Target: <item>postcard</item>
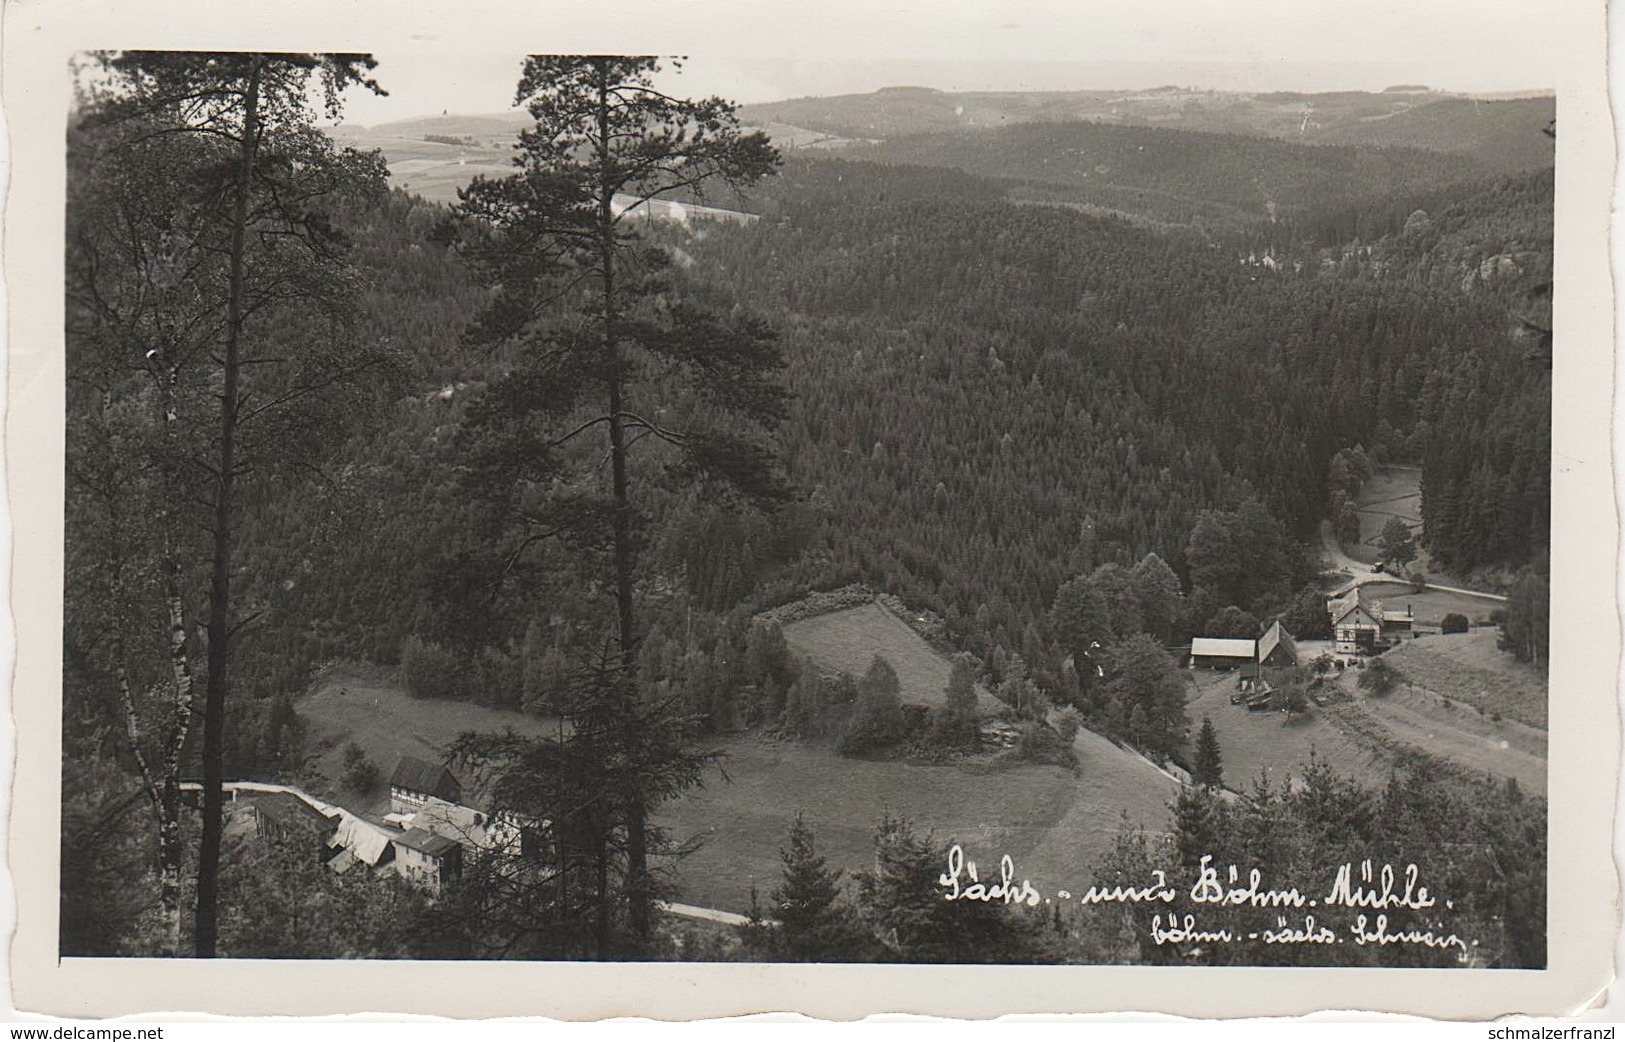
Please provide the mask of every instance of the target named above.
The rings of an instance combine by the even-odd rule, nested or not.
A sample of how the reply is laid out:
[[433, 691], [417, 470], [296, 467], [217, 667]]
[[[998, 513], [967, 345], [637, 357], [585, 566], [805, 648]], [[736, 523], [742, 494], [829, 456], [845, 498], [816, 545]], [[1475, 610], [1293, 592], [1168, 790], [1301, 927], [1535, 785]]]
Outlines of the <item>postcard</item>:
[[1619, 753], [1609, 205], [1614, 178], [1603, 5], [1249, 3], [645, 4], [230, 5], [19, 2], [7, 7], [4, 100], [12, 151], [5, 229], [16, 760], [8, 848], [19, 913], [10, 966], [17, 1009], [79, 1018], [141, 1013], [691, 1019], [780, 1010], [825, 1017], [1135, 1011], [1221, 1018], [1362, 1009], [1461, 1019], [1578, 1012], [1610, 985], [1619, 926], [1612, 850]]

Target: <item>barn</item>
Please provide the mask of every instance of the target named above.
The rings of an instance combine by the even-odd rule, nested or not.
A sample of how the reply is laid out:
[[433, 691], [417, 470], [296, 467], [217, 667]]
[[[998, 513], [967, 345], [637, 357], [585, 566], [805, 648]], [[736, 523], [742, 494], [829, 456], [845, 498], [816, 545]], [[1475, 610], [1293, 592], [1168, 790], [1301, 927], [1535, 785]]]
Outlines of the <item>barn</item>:
[[1260, 667], [1287, 667], [1299, 664], [1298, 653], [1293, 636], [1276, 620], [1269, 627], [1258, 641], [1257, 660]]
[[1253, 664], [1257, 641], [1250, 639], [1193, 637], [1191, 647], [1191, 667], [1229, 669]]

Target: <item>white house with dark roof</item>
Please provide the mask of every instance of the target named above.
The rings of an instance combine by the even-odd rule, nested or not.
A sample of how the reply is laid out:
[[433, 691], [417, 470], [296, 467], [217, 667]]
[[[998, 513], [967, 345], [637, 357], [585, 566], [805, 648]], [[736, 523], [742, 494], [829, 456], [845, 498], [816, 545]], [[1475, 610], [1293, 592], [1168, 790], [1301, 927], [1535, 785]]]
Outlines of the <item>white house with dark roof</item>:
[[462, 868], [462, 845], [455, 840], [415, 826], [392, 839], [396, 871], [407, 880], [438, 896], [444, 887], [458, 878]]
[[461, 800], [461, 784], [445, 765], [434, 764], [412, 757], [401, 757], [390, 778], [391, 812], [404, 816], [414, 814], [433, 799], [456, 805]]
[[1382, 632], [1382, 615], [1380, 605], [1364, 603], [1357, 588], [1348, 595], [1328, 602], [1328, 610], [1331, 620], [1335, 651], [1339, 654], [1353, 655], [1374, 653], [1377, 649]]

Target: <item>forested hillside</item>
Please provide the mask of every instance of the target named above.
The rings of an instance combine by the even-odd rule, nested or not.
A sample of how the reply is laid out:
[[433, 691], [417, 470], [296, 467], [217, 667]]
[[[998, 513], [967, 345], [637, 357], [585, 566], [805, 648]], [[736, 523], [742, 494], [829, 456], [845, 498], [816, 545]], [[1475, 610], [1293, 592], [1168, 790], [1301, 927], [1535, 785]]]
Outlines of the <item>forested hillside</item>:
[[1300, 216], [1367, 194], [1403, 195], [1474, 177], [1485, 172], [1468, 159], [1407, 148], [1314, 147], [1255, 137], [1067, 121], [896, 137], [879, 144], [846, 148], [841, 154], [852, 158], [956, 168], [979, 175], [1021, 182], [1022, 196], [1087, 204], [1147, 216], [1166, 223], [1232, 230], [1243, 224]]

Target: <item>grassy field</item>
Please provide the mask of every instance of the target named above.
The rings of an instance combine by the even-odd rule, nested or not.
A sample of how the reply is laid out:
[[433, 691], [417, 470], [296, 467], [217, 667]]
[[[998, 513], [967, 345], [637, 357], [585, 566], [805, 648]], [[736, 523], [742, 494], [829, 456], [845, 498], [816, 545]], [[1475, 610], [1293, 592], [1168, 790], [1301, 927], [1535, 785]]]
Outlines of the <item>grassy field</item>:
[[[1437, 629], [1446, 614], [1459, 613], [1475, 624], [1486, 623], [1492, 611], [1503, 606], [1502, 602], [1471, 596], [1430, 589], [1417, 594], [1409, 584], [1380, 582], [1367, 584], [1361, 588], [1363, 599], [1380, 601], [1386, 608], [1402, 608], [1410, 606], [1418, 625]], [[1493, 630], [1486, 626], [1484, 632], [1489, 634]]]
[[1148, 762], [1086, 731], [1078, 741], [1080, 775], [1055, 767], [1027, 766], [997, 771], [976, 763], [939, 766], [843, 759], [825, 747], [744, 738], [729, 744], [722, 772], [710, 771], [705, 785], [658, 815], [678, 840], [699, 839], [703, 845], [678, 867], [679, 901], [731, 911], [747, 911], [753, 885], [765, 904], [783, 875], [779, 854], [790, 822], [801, 811], [815, 831], [819, 852], [833, 866], [859, 871], [873, 862], [873, 830], [884, 812], [904, 816], [945, 847], [958, 841], [978, 864], [994, 865], [1003, 853], [1013, 857], [1018, 872], [1042, 887], [1073, 887], [1088, 880], [1094, 860], [1111, 845], [1124, 813], [1150, 830], [1163, 829], [1176, 783]]
[[1386, 745], [1395, 749], [1414, 749], [1443, 759], [1474, 773], [1516, 779], [1524, 791], [1544, 796], [1547, 782], [1547, 745], [1545, 732], [1511, 720], [1495, 721], [1464, 702], [1408, 684], [1385, 698], [1362, 698], [1356, 707], [1381, 725]]
[[1349, 556], [1367, 563], [1374, 563], [1380, 557], [1376, 542], [1389, 518], [1397, 516], [1409, 526], [1414, 536], [1419, 536], [1422, 527], [1421, 510], [1421, 469], [1382, 467], [1361, 488], [1354, 501], [1361, 521], [1361, 538], [1358, 545], [1344, 545], [1344, 550]]
[[363, 814], [388, 812], [388, 785], [383, 785], [367, 800], [339, 789], [345, 745], [354, 740], [377, 766], [385, 783], [402, 755], [439, 763], [453, 740], [464, 731], [497, 732], [509, 727], [529, 735], [556, 734], [556, 723], [518, 713], [490, 709], [463, 702], [414, 699], [391, 681], [336, 671], [324, 677], [313, 692], [295, 705], [297, 712], [310, 728], [311, 749], [317, 754], [316, 765], [328, 783], [317, 795], [334, 797], [350, 809]]
[[1229, 698], [1236, 690], [1236, 674], [1195, 670], [1196, 694], [1186, 705], [1195, 732], [1204, 715], [1211, 718], [1219, 738], [1226, 787], [1245, 793], [1255, 779], [1265, 774], [1272, 785], [1284, 784], [1299, 775], [1312, 754], [1331, 765], [1338, 773], [1371, 786], [1384, 785], [1395, 759], [1389, 752], [1343, 727], [1335, 715], [1315, 705], [1288, 721], [1281, 712], [1251, 712], [1243, 705], [1230, 705]]
[[1384, 656], [1411, 682], [1436, 694], [1481, 709], [1487, 715], [1497, 715], [1543, 730], [1548, 725], [1547, 679], [1536, 669], [1497, 649], [1497, 632], [1487, 629], [1464, 634], [1436, 635], [1403, 644]]
[[[809, 657], [820, 669], [845, 672], [860, 679], [876, 655], [884, 656], [898, 673], [904, 702], [938, 706], [943, 705], [951, 667], [947, 659], [930, 646], [904, 622], [878, 604], [872, 603], [798, 620], [783, 627], [786, 640], [795, 655]], [[979, 700], [985, 713], [997, 712], [1003, 705], [988, 692], [979, 689]]]

